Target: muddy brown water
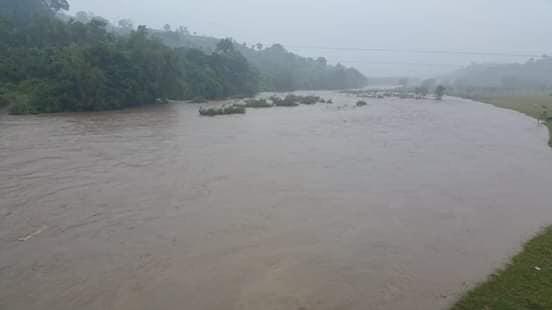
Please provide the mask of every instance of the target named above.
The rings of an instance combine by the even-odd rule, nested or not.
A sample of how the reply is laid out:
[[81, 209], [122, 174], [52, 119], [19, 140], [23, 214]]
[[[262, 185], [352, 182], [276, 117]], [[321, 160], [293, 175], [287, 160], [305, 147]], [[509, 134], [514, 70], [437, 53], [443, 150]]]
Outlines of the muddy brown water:
[[505, 262], [527, 238], [552, 221], [550, 186], [552, 179], [552, 151], [546, 146], [547, 131], [533, 120], [517, 113], [457, 98], [441, 102], [391, 99], [369, 100], [366, 107], [354, 108], [356, 98], [325, 91], [322, 96], [334, 99], [335, 104], [251, 110], [244, 115], [209, 118], [199, 117], [195, 105], [175, 104], [112, 112], [0, 117], [0, 309], [111, 309], [290, 310], [361, 309], [445, 309], [456, 297]]

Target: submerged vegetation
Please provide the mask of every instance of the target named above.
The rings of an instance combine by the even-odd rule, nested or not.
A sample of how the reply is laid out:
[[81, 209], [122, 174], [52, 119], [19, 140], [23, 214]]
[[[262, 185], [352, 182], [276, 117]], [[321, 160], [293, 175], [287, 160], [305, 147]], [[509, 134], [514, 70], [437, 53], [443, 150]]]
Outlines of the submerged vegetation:
[[294, 100], [293, 101], [293, 97], [288, 95], [283, 99], [279, 97], [275, 96], [273, 96], [270, 98], [273, 103], [275, 106], [286, 107], [294, 107], [299, 105], [299, 103]]
[[283, 98], [276, 96], [272, 96], [268, 99], [264, 98], [254, 99], [245, 99], [242, 103], [224, 104], [217, 107], [209, 107], [207, 108], [203, 107], [199, 109], [199, 114], [203, 116], [212, 116], [234, 114], [242, 114], [246, 112], [246, 108], [252, 108], [256, 109], [259, 108], [282, 107], [295, 107], [301, 104], [306, 105], [312, 105], [318, 103], [329, 103], [333, 101], [331, 99], [325, 100], [318, 96], [303, 96], [292, 94], [290, 94]]
[[241, 114], [245, 114], [246, 110], [244, 106], [240, 105], [233, 104], [231, 105], [224, 105], [217, 107], [201, 108], [198, 113], [202, 116], [215, 116], [220, 115]]
[[249, 99], [245, 100], [245, 105], [243, 105], [247, 108], [268, 108], [273, 106], [273, 104], [271, 104], [265, 99]]
[[444, 96], [447, 89], [442, 85], [437, 85], [433, 91], [433, 96], [428, 96], [430, 89], [427, 87], [423, 86], [412, 88], [407, 87], [403, 87], [387, 89], [364, 89], [344, 90], [340, 92], [342, 93], [352, 95], [362, 98], [382, 99], [387, 98], [412, 99], [431, 99], [442, 100], [443, 96]]

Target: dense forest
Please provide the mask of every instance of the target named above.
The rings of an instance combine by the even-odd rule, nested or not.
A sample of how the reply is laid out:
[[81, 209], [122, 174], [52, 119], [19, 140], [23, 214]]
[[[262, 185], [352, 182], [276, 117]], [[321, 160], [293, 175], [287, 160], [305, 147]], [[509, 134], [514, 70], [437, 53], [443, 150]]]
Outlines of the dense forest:
[[209, 50], [188, 44], [169, 44], [166, 36], [175, 33], [167, 29], [162, 31], [147, 29], [144, 25], [134, 28], [129, 21], [122, 21], [116, 26], [110, 25], [105, 19], [95, 17], [83, 20], [84, 16], [59, 18], [59, 11], [68, 9], [69, 5], [66, 0], [0, 0], [0, 100], [0, 104], [11, 104], [12, 113], [35, 113], [69, 111], [84, 111], [113, 109], [155, 102], [164, 102], [168, 99], [219, 98], [234, 96], [249, 96], [261, 90], [279, 90], [359, 87], [365, 82], [365, 78], [355, 70], [340, 66], [334, 67], [289, 53], [279, 46], [259, 52], [245, 49], [230, 39], [214, 40], [209, 38], [205, 40], [213, 45]]
[[[267, 48], [259, 43], [249, 46], [245, 43], [234, 42], [235, 46], [244, 57], [260, 71], [260, 91], [287, 91], [300, 89], [304, 90], [358, 88], [367, 84], [367, 79], [358, 70], [338, 64], [334, 66], [328, 64], [326, 58], [320, 57], [315, 59], [306, 57], [302, 57], [286, 50], [281, 44], [275, 44]], [[157, 37], [169, 46], [178, 47], [196, 48], [208, 53], [215, 50], [218, 39], [211, 37], [193, 34], [185, 27], [180, 26], [173, 30], [170, 26], [166, 25], [163, 30], [151, 30], [152, 36]], [[132, 23], [128, 20], [122, 20], [117, 31], [125, 31]]]
[[17, 3], [11, 12], [13, 18], [3, 18], [0, 25], [0, 96], [13, 104], [12, 113], [33, 113], [67, 111], [82, 111], [112, 109], [164, 100], [168, 98], [181, 99], [197, 97], [218, 98], [236, 95], [251, 95], [258, 90], [258, 73], [236, 49], [230, 40], [221, 40], [213, 53], [207, 54], [195, 49], [180, 48], [176, 49], [165, 46], [160, 40], [151, 37], [146, 27], [141, 26], [124, 36], [113, 34], [106, 29], [106, 22], [96, 18], [85, 24], [72, 20], [66, 22], [52, 16], [59, 7], [54, 3], [46, 3], [40, 0], [25, 0], [21, 2], [3, 2], [2, 9], [5, 14], [7, 4]]
[[[269, 47], [265, 47], [259, 43], [249, 46], [245, 43], [234, 42], [235, 46], [244, 57], [259, 70], [261, 80], [259, 86], [262, 91], [287, 91], [300, 89], [305, 90], [358, 88], [367, 84], [367, 79], [360, 72], [353, 68], [348, 68], [339, 64], [334, 66], [328, 64], [326, 58], [320, 57], [315, 59], [300, 56], [288, 51], [281, 44], [275, 44]], [[200, 49], [208, 53], [215, 50], [218, 39], [190, 33], [187, 28], [180, 26], [173, 30], [167, 24], [163, 30], [152, 30], [152, 35], [160, 39], [166, 44], [173, 47], [184, 47]], [[128, 20], [120, 22], [123, 29], [124, 25], [128, 24]]]

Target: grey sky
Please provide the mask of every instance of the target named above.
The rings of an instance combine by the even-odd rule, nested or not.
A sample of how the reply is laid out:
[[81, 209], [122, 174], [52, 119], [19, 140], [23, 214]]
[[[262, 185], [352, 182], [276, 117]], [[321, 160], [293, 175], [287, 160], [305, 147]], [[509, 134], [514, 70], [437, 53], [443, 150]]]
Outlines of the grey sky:
[[[326, 56], [330, 62], [340, 61], [345, 64], [355, 66], [368, 75], [430, 75], [454, 69], [456, 65], [464, 65], [473, 62], [488, 62], [521, 61], [525, 57], [511, 57], [483, 55], [460, 55], [412, 53], [413, 50], [431, 50], [491, 52], [533, 54], [552, 53], [552, 0], [384, 0], [141, 0], [70, 0], [72, 11], [90, 11], [114, 21], [124, 18], [130, 18], [137, 24], [159, 27], [167, 23], [173, 26], [184, 25], [192, 32], [219, 37], [231, 37], [240, 42], [272, 44], [281, 43], [292, 50], [306, 56]], [[311, 47], [349, 47], [386, 49], [393, 50], [385, 52], [319, 49]]]

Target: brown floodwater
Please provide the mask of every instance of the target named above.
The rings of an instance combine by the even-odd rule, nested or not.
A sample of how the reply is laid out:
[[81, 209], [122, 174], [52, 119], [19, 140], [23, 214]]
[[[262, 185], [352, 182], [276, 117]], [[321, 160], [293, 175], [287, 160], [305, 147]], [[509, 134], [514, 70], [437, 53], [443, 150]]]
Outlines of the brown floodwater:
[[551, 222], [550, 187], [552, 183], [552, 152], [547, 148], [547, 130], [521, 114], [470, 101], [450, 98], [442, 102], [392, 99], [372, 100], [363, 108], [354, 108], [355, 97], [322, 91], [324, 97], [334, 99], [335, 104], [251, 110], [244, 115], [209, 118], [197, 116], [198, 105], [174, 104], [111, 112], [0, 117], [0, 309], [102, 309], [300, 310], [353, 309], [445, 309], [456, 297], [508, 260], [525, 240]]

